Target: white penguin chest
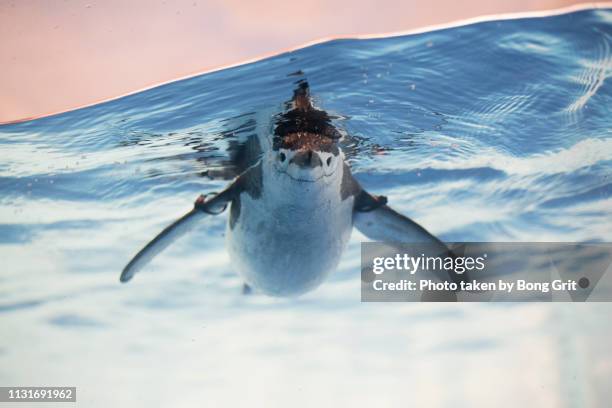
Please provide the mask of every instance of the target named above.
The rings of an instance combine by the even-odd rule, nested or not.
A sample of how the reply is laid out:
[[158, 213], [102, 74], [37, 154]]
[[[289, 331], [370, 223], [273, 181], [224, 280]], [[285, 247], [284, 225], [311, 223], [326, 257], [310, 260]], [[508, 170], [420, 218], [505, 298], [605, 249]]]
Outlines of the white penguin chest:
[[240, 208], [232, 208], [227, 230], [228, 247], [232, 263], [248, 283], [269, 294], [285, 295], [302, 293], [319, 284], [337, 265], [351, 234], [353, 197], [342, 200], [338, 189], [331, 186], [323, 188], [315, 183], [300, 183], [282, 192], [282, 197], [278, 196], [279, 190], [268, 190], [264, 187], [261, 195], [257, 200], [245, 192], [232, 204]]

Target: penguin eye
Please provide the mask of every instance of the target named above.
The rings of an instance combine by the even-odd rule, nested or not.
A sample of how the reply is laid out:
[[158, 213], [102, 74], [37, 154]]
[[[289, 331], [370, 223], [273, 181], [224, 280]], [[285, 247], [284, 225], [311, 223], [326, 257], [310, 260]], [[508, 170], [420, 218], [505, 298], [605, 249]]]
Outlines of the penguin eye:
[[286, 156], [282, 151], [279, 155], [279, 158], [281, 162], [284, 162], [286, 158]]
[[328, 167], [329, 166], [331, 165], [332, 158], [330, 157], [328, 157], [326, 162]]

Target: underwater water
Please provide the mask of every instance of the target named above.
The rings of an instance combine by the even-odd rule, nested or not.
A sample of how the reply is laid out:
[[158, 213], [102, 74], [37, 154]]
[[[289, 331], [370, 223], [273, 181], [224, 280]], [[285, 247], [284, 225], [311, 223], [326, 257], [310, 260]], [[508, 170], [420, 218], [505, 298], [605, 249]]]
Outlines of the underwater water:
[[210, 218], [202, 227], [164, 252], [128, 284], [119, 284], [119, 273], [135, 252], [160, 230], [190, 208], [198, 194], [221, 190], [228, 181], [213, 177], [233, 165], [232, 155], [261, 121], [282, 110], [298, 80], [307, 78], [317, 105], [336, 117], [335, 123], [346, 135], [342, 146], [356, 178], [372, 193], [388, 195], [391, 205], [446, 241], [495, 241], [610, 242], [612, 238], [612, 10], [590, 10], [550, 17], [487, 22], [412, 35], [377, 39], [330, 41], [253, 63], [190, 78], [97, 105], [28, 122], [0, 126], [0, 385], [39, 385], [76, 386], [80, 406], [334, 406], [341, 405], [520, 406], [596, 407], [612, 399], [611, 305], [605, 304], [476, 304], [360, 303], [359, 244], [365, 238], [355, 231], [339, 267], [321, 287], [299, 298], [281, 299], [241, 294], [242, 281], [232, 268], [224, 244], [226, 214]]

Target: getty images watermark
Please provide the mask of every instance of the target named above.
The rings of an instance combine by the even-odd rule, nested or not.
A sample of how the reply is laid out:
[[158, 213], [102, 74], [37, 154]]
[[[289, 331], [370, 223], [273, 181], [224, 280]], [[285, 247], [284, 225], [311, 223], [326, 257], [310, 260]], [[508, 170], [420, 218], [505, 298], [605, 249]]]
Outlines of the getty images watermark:
[[612, 301], [612, 244], [604, 243], [583, 244], [569, 243], [446, 243], [447, 248], [439, 244], [385, 244], [387, 243], [362, 243], [362, 276], [361, 297], [364, 302], [392, 301]]

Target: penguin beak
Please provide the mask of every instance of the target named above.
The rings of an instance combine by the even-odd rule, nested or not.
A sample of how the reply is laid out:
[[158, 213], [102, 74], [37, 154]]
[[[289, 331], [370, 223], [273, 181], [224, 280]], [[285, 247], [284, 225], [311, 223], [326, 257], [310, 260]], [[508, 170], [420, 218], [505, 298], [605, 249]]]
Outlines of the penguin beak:
[[324, 166], [324, 162], [319, 152], [309, 149], [302, 149], [296, 150], [282, 149], [276, 157], [275, 166], [278, 171], [286, 174], [291, 178], [297, 181], [309, 182], [313, 182], [318, 180], [325, 175]]
[[293, 157], [290, 157], [287, 169], [288, 175], [292, 178], [299, 181], [307, 181], [312, 182], [318, 180], [324, 176], [323, 162], [318, 152], [308, 149], [294, 151]]
[[305, 148], [297, 150], [281, 149], [273, 157], [274, 166], [279, 173], [284, 173], [294, 180], [299, 181], [311, 182], [316, 181], [324, 177], [330, 177], [335, 174], [342, 160], [340, 155], [336, 153], [317, 151], [312, 149]]
[[319, 154], [310, 150], [301, 150], [296, 152], [292, 158], [290, 159], [289, 164], [294, 164], [303, 169], [311, 169], [322, 166], [323, 162]]

